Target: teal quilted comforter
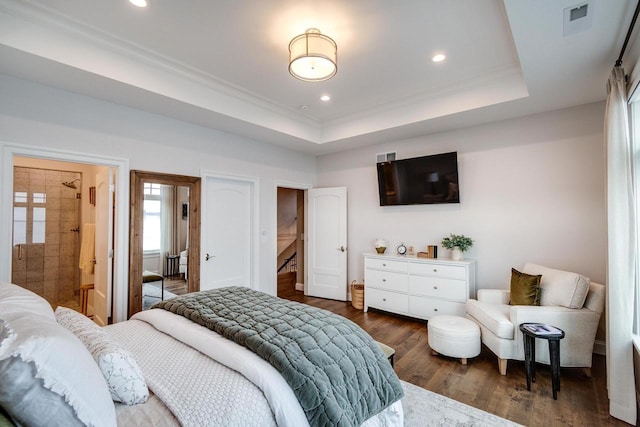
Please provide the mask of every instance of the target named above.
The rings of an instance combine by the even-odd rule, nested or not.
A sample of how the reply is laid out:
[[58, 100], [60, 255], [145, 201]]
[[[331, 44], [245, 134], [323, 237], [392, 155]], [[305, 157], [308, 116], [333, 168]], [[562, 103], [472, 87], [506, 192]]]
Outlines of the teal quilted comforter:
[[283, 376], [297, 396], [311, 426], [357, 426], [367, 419], [381, 411], [403, 396], [403, 389], [394, 371], [373, 339], [356, 324], [336, 314], [303, 304], [284, 300], [242, 287], [230, 287], [188, 294], [158, 303], [153, 308], [162, 308], [183, 316], [222, 335], [251, 350], [274, 366]]

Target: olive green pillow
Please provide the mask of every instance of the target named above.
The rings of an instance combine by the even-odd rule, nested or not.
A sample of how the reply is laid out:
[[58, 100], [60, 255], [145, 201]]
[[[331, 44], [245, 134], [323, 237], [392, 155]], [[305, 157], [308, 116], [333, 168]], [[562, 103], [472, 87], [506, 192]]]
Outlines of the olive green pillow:
[[542, 276], [540, 275], [531, 275], [517, 271], [516, 269], [512, 268], [511, 282], [510, 287], [510, 305], [540, 305], [540, 283]]

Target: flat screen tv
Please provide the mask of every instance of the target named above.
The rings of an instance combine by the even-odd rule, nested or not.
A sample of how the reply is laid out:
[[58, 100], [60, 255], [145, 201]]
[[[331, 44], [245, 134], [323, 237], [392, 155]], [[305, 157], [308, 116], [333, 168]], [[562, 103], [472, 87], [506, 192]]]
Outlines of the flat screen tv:
[[457, 160], [457, 152], [450, 152], [441, 154], [377, 163], [377, 168], [380, 202], [380, 206], [401, 205], [430, 204], [459, 203], [459, 190]]

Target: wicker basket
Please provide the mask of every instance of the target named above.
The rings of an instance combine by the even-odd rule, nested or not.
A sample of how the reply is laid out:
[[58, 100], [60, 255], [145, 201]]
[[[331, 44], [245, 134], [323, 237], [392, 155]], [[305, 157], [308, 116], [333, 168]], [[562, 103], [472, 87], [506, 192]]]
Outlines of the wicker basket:
[[352, 306], [359, 310], [363, 310], [364, 306], [364, 284], [358, 284], [354, 279], [350, 286], [351, 290]]

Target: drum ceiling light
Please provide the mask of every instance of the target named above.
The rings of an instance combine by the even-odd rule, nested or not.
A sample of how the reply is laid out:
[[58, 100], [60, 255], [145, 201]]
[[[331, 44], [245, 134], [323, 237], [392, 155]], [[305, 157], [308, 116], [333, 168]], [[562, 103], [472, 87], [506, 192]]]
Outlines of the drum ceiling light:
[[327, 80], [333, 77], [337, 71], [337, 46], [334, 40], [327, 36], [322, 34], [318, 29], [310, 28], [303, 34], [299, 35], [292, 39], [289, 45], [289, 72], [295, 77], [301, 80], [311, 82], [319, 82]]

